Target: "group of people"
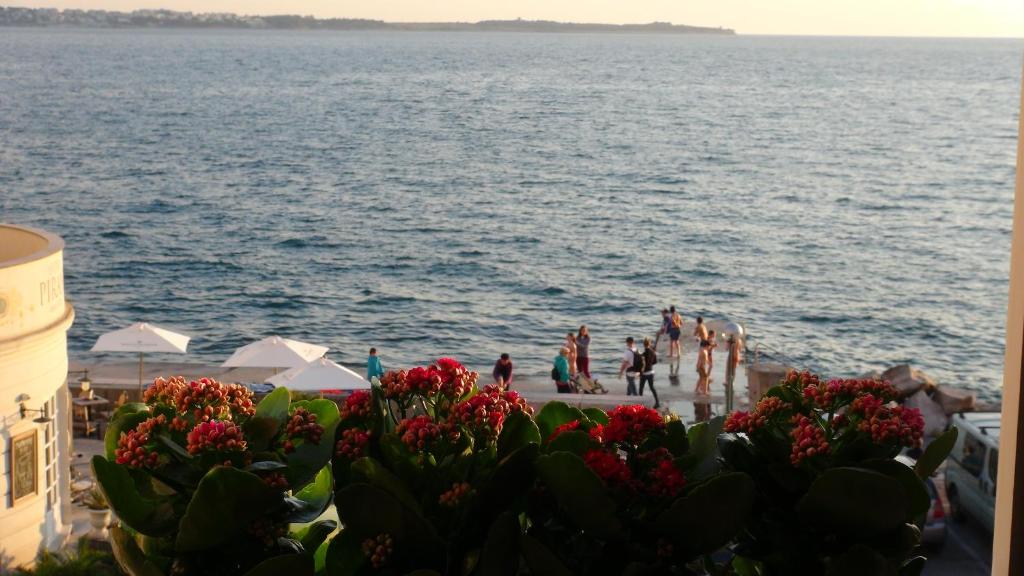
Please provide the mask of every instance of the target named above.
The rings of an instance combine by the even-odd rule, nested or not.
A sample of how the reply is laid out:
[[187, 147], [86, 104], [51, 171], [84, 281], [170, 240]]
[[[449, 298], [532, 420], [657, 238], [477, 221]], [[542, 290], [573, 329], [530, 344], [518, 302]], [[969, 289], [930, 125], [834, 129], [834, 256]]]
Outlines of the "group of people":
[[[626, 394], [642, 396], [646, 387], [655, 399], [654, 408], [660, 408], [660, 401], [654, 385], [654, 367], [658, 362], [657, 347], [662, 337], [669, 337], [670, 375], [677, 376], [681, 354], [681, 337], [684, 326], [684, 319], [674, 306], [662, 310], [662, 322], [655, 338], [643, 338], [643, 351], [639, 350], [633, 337], [625, 338], [626, 348], [619, 367], [618, 378], [625, 378], [627, 383]], [[575, 332], [568, 332], [552, 364], [551, 377], [559, 393], [573, 393], [579, 391], [577, 385], [580, 381], [591, 382], [589, 355], [591, 339], [587, 325], [583, 325]], [[715, 330], [709, 330], [702, 317], [698, 316], [691, 335], [699, 345], [695, 367], [698, 376], [695, 393], [701, 395], [710, 395], [710, 375], [714, 365], [714, 352], [719, 347]], [[739, 338], [733, 334], [728, 334], [727, 341], [726, 387], [731, 386], [734, 380], [737, 366], [742, 361], [742, 348]], [[491, 371], [494, 382], [504, 388], [511, 387], [513, 380], [513, 364], [509, 354], [502, 353]], [[384, 375], [376, 348], [371, 348], [367, 364], [367, 379]]]

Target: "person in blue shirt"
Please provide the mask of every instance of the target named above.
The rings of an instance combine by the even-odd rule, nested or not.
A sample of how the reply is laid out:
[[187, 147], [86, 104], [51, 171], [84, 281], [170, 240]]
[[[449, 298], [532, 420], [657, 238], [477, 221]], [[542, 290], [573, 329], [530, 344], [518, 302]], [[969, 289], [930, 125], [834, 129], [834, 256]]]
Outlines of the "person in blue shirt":
[[367, 363], [367, 379], [371, 380], [375, 377], [379, 378], [384, 375], [384, 372], [379, 358], [377, 354], [376, 348], [370, 348]]
[[556, 384], [558, 393], [571, 393], [572, 389], [570, 382], [570, 374], [568, 358], [569, 352], [568, 348], [562, 347], [558, 356], [555, 357], [553, 363], [552, 377]]

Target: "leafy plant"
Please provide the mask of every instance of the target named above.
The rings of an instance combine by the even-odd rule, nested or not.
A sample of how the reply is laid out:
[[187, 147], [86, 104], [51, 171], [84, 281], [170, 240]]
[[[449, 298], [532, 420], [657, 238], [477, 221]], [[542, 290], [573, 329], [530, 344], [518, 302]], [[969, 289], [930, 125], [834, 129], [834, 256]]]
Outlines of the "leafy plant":
[[897, 393], [889, 383], [878, 380], [824, 380], [812, 374], [791, 372], [781, 384], [768, 391], [751, 412], [734, 412], [725, 423], [726, 433], [719, 438], [720, 452], [728, 469], [747, 473], [757, 485], [755, 511], [733, 551], [739, 556], [732, 564], [736, 574], [770, 576], [889, 574], [919, 574], [925, 559], [913, 556], [930, 499], [922, 482], [947, 455], [952, 444], [946, 437], [933, 443], [918, 462], [917, 471], [894, 459], [904, 447], [920, 446], [924, 421], [918, 411], [895, 405]]
[[85, 505], [91, 510], [108, 510], [109, 506], [107, 501], [102, 492], [99, 488], [93, 487], [86, 496], [84, 500]]
[[87, 539], [80, 539], [76, 549], [54, 553], [47, 550], [40, 552], [33, 568], [19, 567], [11, 572], [11, 576], [118, 576], [122, 574], [111, 554], [91, 548]]
[[688, 431], [679, 419], [665, 419], [655, 411], [641, 406], [621, 406], [606, 413], [596, 410], [582, 411], [559, 402], [547, 403], [536, 418], [544, 437], [542, 453], [536, 462], [540, 481], [530, 497], [529, 516], [530, 526], [522, 540], [522, 552], [532, 574], [704, 574], [704, 564], [714, 565], [709, 556], [727, 545], [744, 526], [754, 499], [754, 482], [744, 473], [718, 473], [713, 442], [720, 422], [699, 424]]
[[385, 374], [371, 391], [358, 391], [349, 396], [342, 408], [333, 464], [336, 483], [335, 502], [344, 530], [332, 539], [326, 556], [326, 572], [331, 576], [378, 574], [458, 574], [467, 575], [515, 574], [519, 562], [518, 537], [526, 495], [534, 481], [534, 466], [540, 435], [530, 416], [532, 411], [517, 393], [492, 386], [477, 388], [478, 375], [451, 359], [439, 359], [434, 365]]
[[120, 523], [112, 532], [113, 551], [122, 567], [133, 576], [172, 574], [272, 574], [286, 571], [293, 576], [313, 573], [313, 554], [335, 525], [331, 520], [313, 527], [299, 526], [305, 538], [289, 530], [296, 524], [307, 524], [319, 517], [330, 504], [332, 493], [329, 460], [339, 416], [336, 404], [326, 400], [290, 402], [288, 390], [279, 387], [254, 407], [249, 389], [204, 378], [190, 383], [178, 377], [167, 380], [158, 379], [145, 391], [144, 402], [124, 405], [115, 413], [105, 438], [106, 456], [93, 457], [93, 474]]

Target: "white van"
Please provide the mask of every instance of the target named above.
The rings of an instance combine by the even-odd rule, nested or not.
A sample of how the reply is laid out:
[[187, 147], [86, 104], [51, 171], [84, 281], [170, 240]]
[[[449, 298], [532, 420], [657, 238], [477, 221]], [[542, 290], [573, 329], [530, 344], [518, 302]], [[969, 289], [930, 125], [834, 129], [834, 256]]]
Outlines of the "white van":
[[953, 521], [963, 522], [968, 514], [991, 531], [994, 527], [995, 503], [1000, 424], [1000, 412], [979, 412], [953, 415], [951, 423], [959, 428], [958, 439], [948, 459], [945, 474], [945, 485]]

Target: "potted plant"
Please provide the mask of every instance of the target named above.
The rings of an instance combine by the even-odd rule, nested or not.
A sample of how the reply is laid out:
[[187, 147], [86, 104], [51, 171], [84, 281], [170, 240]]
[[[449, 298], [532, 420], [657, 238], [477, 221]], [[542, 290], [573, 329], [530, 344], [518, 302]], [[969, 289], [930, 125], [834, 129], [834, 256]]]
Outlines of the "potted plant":
[[84, 501], [89, 511], [90, 519], [90, 524], [92, 529], [88, 534], [88, 538], [96, 540], [105, 540], [109, 537], [108, 528], [110, 524], [110, 511], [108, 503], [101, 490], [94, 486], [88, 493]]
[[769, 390], [750, 412], [734, 412], [725, 423], [725, 433], [718, 439], [726, 469], [745, 472], [755, 481], [757, 497], [753, 514], [735, 546], [732, 567], [736, 574], [765, 576], [842, 575], [917, 575], [923, 567], [924, 557], [915, 556], [921, 527], [930, 502], [922, 479], [930, 475], [948, 454], [956, 437], [955, 428], [931, 443], [913, 468], [895, 459], [902, 449], [921, 446], [923, 421], [919, 411], [896, 405], [897, 392], [888, 382], [872, 379], [824, 379], [810, 373], [793, 371], [777, 386]]
[[248, 388], [204, 378], [191, 381], [178, 377], [157, 380], [145, 391], [144, 402], [124, 405], [114, 414], [105, 438], [106, 455], [92, 458], [93, 473], [104, 495], [120, 520], [112, 529], [112, 545], [118, 561], [130, 575], [178, 574], [215, 575], [288, 573], [292, 576], [313, 573], [313, 554], [336, 525], [332, 520], [312, 524], [330, 504], [332, 479], [329, 466], [339, 409], [331, 400], [290, 401], [288, 390], [279, 387], [255, 406]]

